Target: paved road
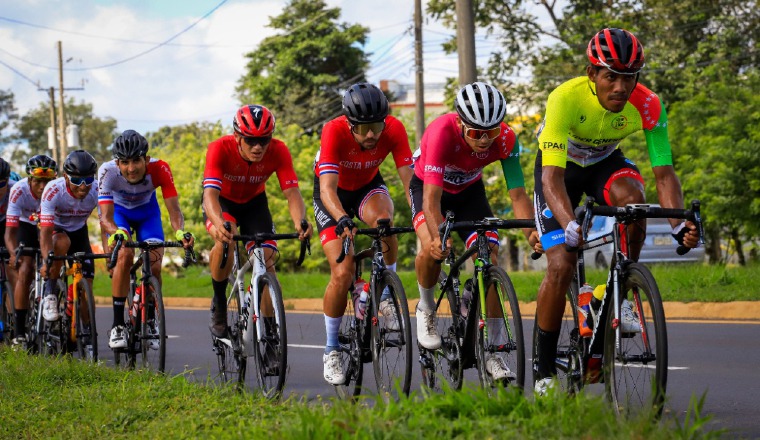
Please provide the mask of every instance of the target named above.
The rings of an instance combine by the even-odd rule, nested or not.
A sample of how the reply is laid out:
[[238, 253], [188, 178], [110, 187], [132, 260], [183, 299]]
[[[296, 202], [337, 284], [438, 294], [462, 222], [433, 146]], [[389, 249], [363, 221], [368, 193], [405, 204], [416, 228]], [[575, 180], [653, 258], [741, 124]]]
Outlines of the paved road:
[[[760, 363], [760, 324], [701, 322], [668, 322], [670, 367], [668, 389], [669, 402], [667, 410], [683, 419], [691, 399], [707, 393], [703, 414], [712, 414], [713, 420], [707, 425], [711, 429], [728, 428], [730, 437], [738, 436], [756, 438], [760, 437], [760, 397], [760, 384], [758, 370]], [[288, 313], [289, 360], [290, 370], [286, 387], [286, 393], [295, 393], [313, 398], [317, 396], [333, 396], [335, 391], [322, 380], [322, 358], [324, 339], [324, 323], [322, 314]], [[204, 382], [216, 376], [216, 358], [211, 349], [211, 341], [207, 327], [208, 311], [171, 309], [167, 311], [167, 330], [169, 334], [167, 369], [175, 374], [184, 373], [189, 379]], [[110, 308], [98, 307], [98, 320], [101, 336], [110, 322]], [[99, 337], [101, 357], [109, 364], [113, 364], [105, 336]], [[420, 376], [415, 353], [414, 357], [412, 390], [418, 389]], [[531, 335], [533, 320], [525, 320], [525, 335]], [[364, 377], [370, 379], [370, 387], [374, 386], [370, 363]], [[477, 380], [474, 370], [469, 370], [464, 377]]]

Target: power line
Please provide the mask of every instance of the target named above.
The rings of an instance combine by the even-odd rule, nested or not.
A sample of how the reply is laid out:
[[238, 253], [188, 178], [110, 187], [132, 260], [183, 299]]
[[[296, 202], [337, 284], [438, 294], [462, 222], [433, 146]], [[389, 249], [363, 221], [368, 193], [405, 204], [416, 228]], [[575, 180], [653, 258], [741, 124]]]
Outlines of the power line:
[[18, 75], [35, 86], [36, 87], [38, 87], [38, 82], [36, 82], [31, 79], [13, 67], [6, 63], [1, 60], [0, 59], [0, 64], [4, 65], [6, 67], [10, 70]]

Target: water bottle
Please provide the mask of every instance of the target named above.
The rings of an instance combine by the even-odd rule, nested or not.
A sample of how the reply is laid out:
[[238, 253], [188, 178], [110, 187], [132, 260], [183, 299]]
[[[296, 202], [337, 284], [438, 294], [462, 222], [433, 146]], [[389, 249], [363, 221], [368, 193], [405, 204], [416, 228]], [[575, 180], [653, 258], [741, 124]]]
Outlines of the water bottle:
[[359, 294], [355, 302], [355, 315], [357, 319], [362, 320], [364, 319], [367, 307], [368, 294], [369, 290], [369, 284], [365, 282], [362, 286], [361, 292]]
[[137, 286], [135, 290], [135, 294], [134, 294], [132, 306], [130, 310], [130, 315], [133, 317], [137, 317], [139, 312], [139, 307], [140, 297], [142, 293], [142, 286]]
[[595, 287], [593, 291], [593, 295], [590, 302], [590, 309], [591, 315], [595, 321], [596, 319], [604, 297], [606, 292], [606, 284], [602, 284]]
[[579, 290], [577, 307], [578, 309], [578, 318], [580, 333], [580, 337], [591, 337], [593, 332], [593, 318], [590, 312], [590, 304], [593, 294], [594, 289], [588, 284], [584, 283]]
[[460, 309], [460, 313], [462, 317], [467, 317], [469, 308], [472, 301], [473, 293], [473, 283], [472, 279], [467, 279], [464, 284], [464, 287], [461, 296]]

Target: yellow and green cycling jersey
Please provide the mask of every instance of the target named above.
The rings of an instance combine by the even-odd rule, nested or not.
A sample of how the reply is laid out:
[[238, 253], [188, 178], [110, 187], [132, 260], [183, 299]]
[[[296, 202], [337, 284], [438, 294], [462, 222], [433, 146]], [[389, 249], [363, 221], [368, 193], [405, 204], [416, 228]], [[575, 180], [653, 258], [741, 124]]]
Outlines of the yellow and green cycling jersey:
[[582, 167], [595, 164], [612, 154], [624, 138], [640, 129], [644, 131], [652, 166], [672, 165], [672, 155], [667, 130], [667, 116], [666, 111], [657, 95], [641, 84], [637, 84], [623, 110], [618, 113], [609, 112], [601, 106], [596, 95], [595, 84], [584, 76], [567, 81], [555, 89], [549, 96], [547, 101], [545, 117], [538, 134], [539, 147], [542, 153], [542, 166], [550, 165], [564, 168], [568, 160]]

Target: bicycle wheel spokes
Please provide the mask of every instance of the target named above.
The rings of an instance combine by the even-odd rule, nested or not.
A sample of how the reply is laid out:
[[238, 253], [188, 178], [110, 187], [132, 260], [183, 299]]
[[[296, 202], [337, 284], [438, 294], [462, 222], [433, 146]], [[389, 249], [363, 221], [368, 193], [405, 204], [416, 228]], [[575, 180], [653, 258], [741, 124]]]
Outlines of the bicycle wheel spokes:
[[642, 328], [642, 332], [621, 334], [620, 347], [616, 349], [616, 333], [609, 322], [606, 330], [604, 355], [606, 392], [616, 410], [622, 414], [633, 415], [651, 411], [654, 417], [659, 417], [662, 413], [667, 381], [667, 339], [665, 318], [658, 287], [650, 272], [645, 266], [638, 264], [631, 264], [627, 269], [621, 298], [627, 298], [633, 305], [634, 311]]
[[164, 372], [165, 368], [166, 342], [166, 330], [165, 313], [161, 289], [156, 279], [151, 277], [148, 284], [143, 284], [143, 293], [148, 292], [145, 302], [147, 308], [145, 311], [145, 320], [139, 329], [140, 351], [142, 358], [142, 367], [153, 370], [159, 372]]
[[[447, 292], [442, 299], [437, 309], [438, 331], [442, 339], [441, 349], [435, 350], [427, 350], [419, 347], [420, 352], [423, 383], [428, 387], [437, 391], [442, 391], [446, 382], [451, 389], [460, 390], [463, 382], [463, 370], [460, 334], [464, 332], [464, 323], [459, 315], [453, 316], [451, 310], [454, 297], [452, 292]], [[454, 324], [460, 322], [459, 326]]]
[[242, 352], [242, 330], [240, 327], [241, 306], [239, 300], [239, 296], [234, 283], [231, 283], [228, 295], [227, 314], [228, 323], [230, 328], [229, 337], [226, 341], [221, 340], [212, 337], [214, 344], [214, 350], [217, 356], [219, 371], [219, 376], [224, 383], [230, 383], [241, 384], [244, 382], [247, 363], [247, 359]]
[[[567, 299], [560, 327], [560, 331], [557, 348], [557, 355], [555, 363], [558, 384], [562, 391], [572, 395], [579, 392], [584, 385], [583, 378], [582, 363], [583, 341], [579, 334], [579, 325], [577, 309], [577, 299], [578, 291], [577, 284], [573, 282], [567, 294]], [[534, 348], [535, 346], [535, 337], [538, 327], [534, 323]]]
[[279, 396], [284, 388], [287, 370], [287, 337], [285, 313], [281, 289], [277, 280], [274, 275], [267, 273], [259, 278], [259, 308], [261, 316], [258, 317], [258, 322], [253, 322], [257, 330], [254, 334], [254, 356], [256, 364], [258, 385], [263, 393], [270, 397]]
[[346, 310], [341, 322], [339, 333], [339, 338], [341, 362], [341, 367], [345, 377], [345, 382], [339, 385], [335, 385], [336, 392], [341, 399], [351, 400], [360, 394], [363, 376], [363, 369], [361, 341], [363, 337], [364, 329], [362, 328], [365, 322], [356, 319], [352, 300], [349, 294]]
[[87, 280], [83, 278], [79, 282], [78, 287], [79, 291], [78, 296], [79, 304], [86, 304], [88, 315], [85, 320], [80, 308], [77, 314], [76, 327], [76, 331], [77, 345], [80, 358], [92, 362], [97, 363], [98, 359], [97, 330], [95, 312], [95, 302], [93, 292]]
[[[517, 298], [514, 288], [506, 272], [499, 267], [491, 266], [485, 274], [484, 285], [487, 293], [486, 298], [486, 320], [477, 333], [477, 345], [475, 351], [481, 385], [486, 389], [491, 389], [500, 384], [505, 385], [509, 384], [522, 389], [524, 385], [525, 373], [525, 358], [522, 321]], [[490, 362], [491, 369], [497, 376], [492, 376], [487, 367]]]
[[393, 271], [385, 270], [377, 286], [380, 295], [379, 307], [372, 307], [371, 345], [373, 358], [373, 364], [378, 393], [385, 399], [390, 397], [397, 398], [402, 394], [408, 395], [411, 383], [412, 353], [411, 332], [407, 301], [403, 286], [399, 278]]
[[0, 304], [0, 319], [3, 325], [2, 334], [2, 341], [7, 344], [11, 344], [12, 334], [15, 328], [15, 318], [14, 313], [15, 309], [14, 294], [10, 287], [10, 282], [4, 281], [0, 287], [2, 287], [2, 296], [3, 300]]

